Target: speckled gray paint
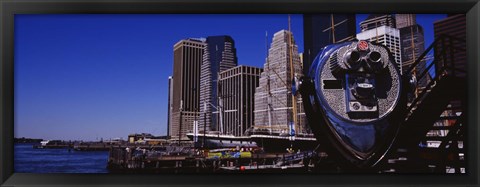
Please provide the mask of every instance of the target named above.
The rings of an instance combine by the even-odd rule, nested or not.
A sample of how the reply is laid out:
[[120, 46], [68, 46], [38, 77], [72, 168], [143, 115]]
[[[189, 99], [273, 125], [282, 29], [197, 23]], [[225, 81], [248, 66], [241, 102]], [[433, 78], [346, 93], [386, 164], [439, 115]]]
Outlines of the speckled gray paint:
[[[378, 118], [372, 119], [353, 119], [348, 116], [346, 110], [345, 79], [345, 75], [335, 77], [330, 68], [335, 64], [331, 64], [332, 58], [329, 59], [326, 63], [319, 67], [321, 71], [321, 80], [342, 80], [342, 89], [323, 89], [323, 82], [317, 83], [315, 84], [320, 84], [321, 92], [323, 95], [329, 108], [333, 110], [335, 114], [349, 121], [360, 122], [367, 122], [377, 120], [384, 117], [390, 113], [398, 102], [400, 86], [400, 78], [399, 72], [395, 68], [393, 60], [386, 49], [380, 46], [370, 44], [369, 46], [370, 50], [379, 51], [382, 55], [382, 61], [388, 61], [387, 66], [387, 71], [383, 72], [387, 75], [377, 76], [376, 94], [378, 99], [378, 108], [379, 114]], [[337, 57], [338, 66], [342, 68], [346, 68], [344, 61], [344, 54], [350, 49], [356, 47], [356, 41], [350, 45], [342, 47], [337, 51], [337, 55], [332, 55], [333, 57]]]

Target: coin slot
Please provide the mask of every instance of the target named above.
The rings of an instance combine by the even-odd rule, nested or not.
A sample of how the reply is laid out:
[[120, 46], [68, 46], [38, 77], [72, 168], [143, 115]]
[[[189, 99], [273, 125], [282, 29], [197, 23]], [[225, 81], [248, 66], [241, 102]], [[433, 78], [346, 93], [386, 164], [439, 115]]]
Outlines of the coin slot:
[[323, 88], [326, 89], [342, 89], [342, 80], [323, 80]]

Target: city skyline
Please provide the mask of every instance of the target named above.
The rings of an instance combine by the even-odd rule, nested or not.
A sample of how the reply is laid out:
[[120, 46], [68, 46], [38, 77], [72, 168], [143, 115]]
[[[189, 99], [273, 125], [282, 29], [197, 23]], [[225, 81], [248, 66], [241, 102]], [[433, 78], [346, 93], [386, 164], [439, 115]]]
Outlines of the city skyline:
[[[272, 40], [273, 33], [288, 28], [286, 15], [230, 15], [226, 16], [208, 15], [197, 16], [179, 15], [66, 15], [59, 16], [47, 15], [21, 15], [16, 19], [15, 78], [16, 82], [15, 87], [15, 136], [51, 139], [80, 140], [93, 140], [103, 138], [125, 138], [128, 134], [145, 132], [157, 135], [167, 135], [167, 121], [168, 82], [164, 80], [173, 74], [173, 45], [180, 40], [190, 38], [199, 38], [218, 35], [230, 35], [235, 41], [239, 65], [262, 67], [265, 57], [265, 30], [268, 34], [268, 43]], [[292, 15], [292, 28], [299, 51], [303, 53], [303, 28], [302, 15]], [[181, 28], [197, 27], [197, 31], [189, 30], [179, 33], [163, 35], [160, 31], [167, 30], [163, 26], [179, 22], [184, 24]], [[427, 37], [433, 37], [433, 22], [430, 22], [430, 29], [425, 28], [426, 47], [430, 44]], [[227, 28], [208, 26], [218, 24], [215, 20], [225, 24]], [[91, 42], [106, 42], [105, 44], [87, 45]], [[141, 76], [124, 76], [129, 72]], [[41, 90], [49, 85], [54, 86], [48, 90]], [[128, 109], [121, 109], [124, 105], [133, 106]], [[89, 118], [95, 124], [87, 124], [89, 120], [84, 118]], [[161, 25], [152, 27], [152, 22]], [[134, 115], [134, 120], [125, 118]], [[80, 111], [87, 111], [85, 114], [76, 113]], [[46, 43], [48, 47], [38, 48]], [[90, 45], [90, 50], [82, 49]], [[111, 80], [119, 76], [121, 80]], [[419, 24], [425, 27], [420, 19]], [[114, 92], [120, 95], [109, 95]], [[135, 55], [127, 55], [134, 51]], [[138, 34], [131, 33], [135, 30]]]
[[[15, 137], [25, 137], [49, 139], [82, 140], [96, 140], [114, 138], [126, 138], [127, 134], [147, 132], [157, 135], [167, 135], [168, 76], [172, 76], [173, 66], [173, 45], [182, 39], [197, 38], [219, 35], [231, 35], [235, 42], [239, 64], [248, 66], [261, 67], [265, 58], [265, 31], [271, 37], [275, 31], [288, 28], [288, 14], [282, 15], [108, 15], [18, 15], [15, 19], [15, 42]], [[303, 22], [300, 15], [291, 15], [293, 32], [298, 33], [300, 41]]]

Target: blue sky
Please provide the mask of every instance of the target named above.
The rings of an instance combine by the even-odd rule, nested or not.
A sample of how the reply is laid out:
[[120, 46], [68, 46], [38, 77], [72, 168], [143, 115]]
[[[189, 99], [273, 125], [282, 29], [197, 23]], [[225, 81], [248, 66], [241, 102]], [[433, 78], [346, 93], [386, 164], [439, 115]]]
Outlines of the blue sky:
[[[115, 138], [121, 137], [125, 139], [128, 134], [146, 132], [158, 135], [166, 135], [167, 95], [168, 79], [173, 69], [173, 45], [180, 40], [191, 37], [196, 38], [217, 35], [231, 35], [235, 41], [239, 64], [262, 67], [265, 59], [265, 34], [267, 30], [269, 44], [274, 33], [282, 29], [288, 29], [288, 15], [147, 15], [70, 15], [15, 15], [15, 136], [48, 139], [79, 140], [91, 140]], [[426, 47], [433, 39], [433, 21], [445, 17], [445, 15], [419, 15], [416, 20], [425, 27]], [[301, 15], [292, 15], [292, 30], [300, 52], [303, 52], [303, 24]], [[365, 19], [359, 14], [357, 22]]]

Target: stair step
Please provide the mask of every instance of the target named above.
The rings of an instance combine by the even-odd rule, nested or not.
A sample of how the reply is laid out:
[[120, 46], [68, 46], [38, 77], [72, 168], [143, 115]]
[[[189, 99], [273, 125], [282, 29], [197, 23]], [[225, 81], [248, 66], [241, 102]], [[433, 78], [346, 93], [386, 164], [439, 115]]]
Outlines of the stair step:
[[441, 116], [438, 118], [442, 120], [443, 118], [443, 120], [450, 119], [457, 119], [461, 116], [455, 116], [457, 115], [453, 116]]
[[433, 136], [429, 137], [425, 137], [424, 139], [427, 141], [462, 141], [465, 139], [462, 137], [449, 137], [447, 140], [447, 136], [442, 137], [438, 137]]
[[449, 130], [453, 128], [455, 126], [432, 126], [430, 130]]

